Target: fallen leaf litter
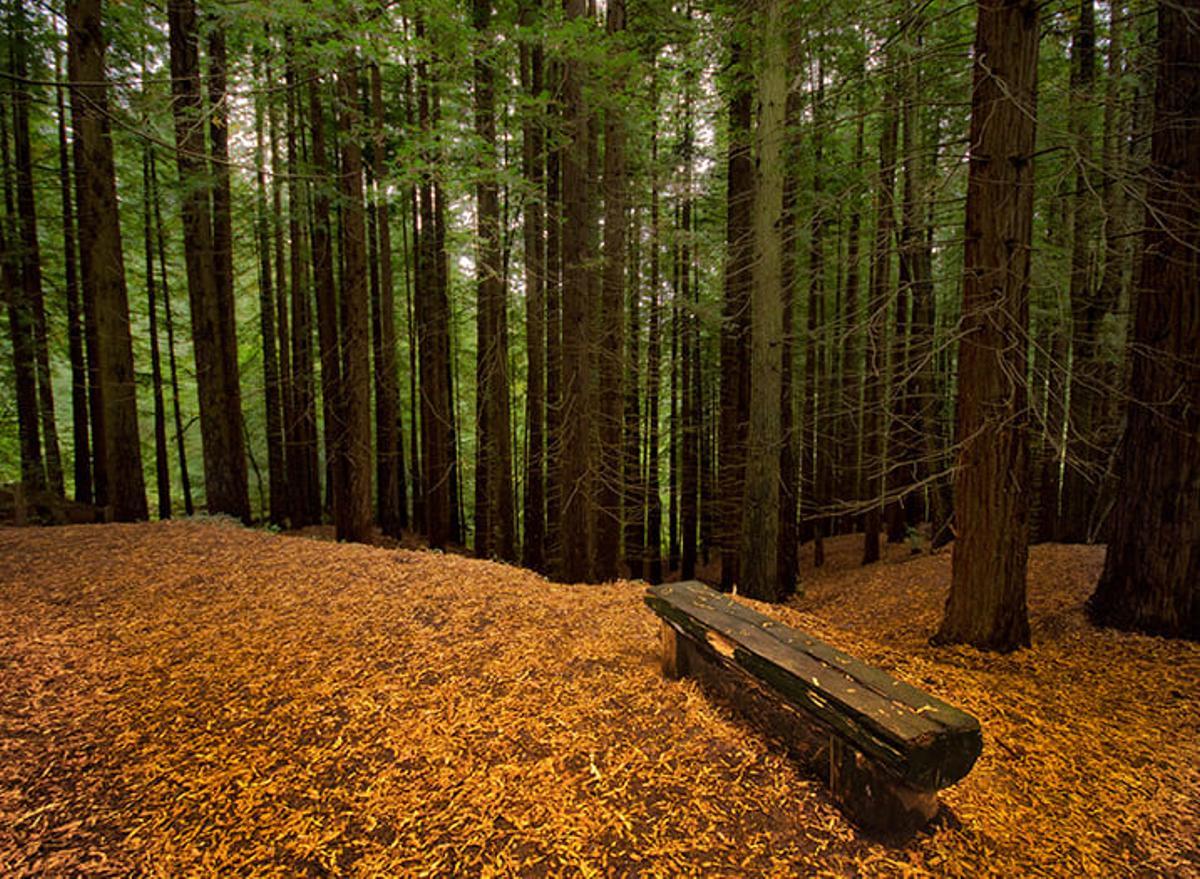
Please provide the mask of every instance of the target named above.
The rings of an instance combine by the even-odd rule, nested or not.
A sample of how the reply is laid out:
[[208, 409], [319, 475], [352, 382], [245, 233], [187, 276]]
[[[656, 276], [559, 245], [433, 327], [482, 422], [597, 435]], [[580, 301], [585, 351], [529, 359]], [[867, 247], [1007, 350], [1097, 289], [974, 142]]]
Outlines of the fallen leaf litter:
[[858, 569], [854, 537], [827, 541], [830, 561], [790, 607], [761, 609], [974, 713], [984, 726], [985, 750], [971, 776], [941, 795], [948, 816], [938, 827], [900, 848], [863, 838], [831, 803], [822, 786], [690, 682], [666, 682], [658, 671], [656, 618], [641, 604], [642, 585], [562, 586], [515, 568], [436, 553], [342, 545], [200, 521], [0, 531], [0, 876], [417, 876], [458, 875], [711, 876], [1200, 876], [1200, 645], [1091, 629], [1080, 610], [1104, 559], [1101, 547], [1034, 547], [1029, 578], [1034, 648], [1003, 657], [929, 646], [949, 574], [949, 553], [905, 559], [899, 546], [884, 564]]

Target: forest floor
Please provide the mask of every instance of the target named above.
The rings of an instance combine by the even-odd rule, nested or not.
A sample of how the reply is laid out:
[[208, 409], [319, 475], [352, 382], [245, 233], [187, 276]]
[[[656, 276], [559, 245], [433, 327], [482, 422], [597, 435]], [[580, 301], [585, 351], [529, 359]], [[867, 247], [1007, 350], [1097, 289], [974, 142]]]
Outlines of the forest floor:
[[910, 557], [898, 546], [883, 563], [859, 569], [857, 538], [830, 540], [829, 565], [807, 578], [806, 595], [775, 614], [973, 713], [981, 720], [986, 746], [973, 773], [942, 795], [946, 815], [936, 828], [899, 847], [870, 840], [846, 821], [820, 785], [688, 681], [667, 682], [658, 670], [656, 618], [643, 606], [641, 585], [563, 586], [518, 569], [450, 555], [319, 542], [201, 520], [150, 524], [0, 529], [0, 875], [6, 876], [767, 875], [790, 876], [1200, 876], [1200, 645], [1092, 629], [1081, 611], [1102, 565], [1102, 548], [1045, 546], [1032, 550], [1029, 602], [1035, 646], [1005, 657], [929, 646], [949, 577], [949, 553]]

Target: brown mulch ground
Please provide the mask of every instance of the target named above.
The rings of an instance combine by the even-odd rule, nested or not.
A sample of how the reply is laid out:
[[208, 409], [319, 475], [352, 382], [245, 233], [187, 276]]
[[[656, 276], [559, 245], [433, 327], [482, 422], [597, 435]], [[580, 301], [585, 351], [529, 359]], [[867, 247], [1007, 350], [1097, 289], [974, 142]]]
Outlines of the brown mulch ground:
[[942, 796], [951, 818], [903, 847], [891, 847], [858, 835], [815, 782], [688, 682], [670, 683], [658, 674], [656, 620], [641, 604], [641, 586], [571, 587], [551, 584], [528, 572], [448, 555], [328, 543], [200, 522], [0, 530], [0, 875], [302, 876], [464, 875], [1200, 876], [1200, 646], [1091, 629], [1080, 609], [1102, 565], [1102, 549], [1048, 546], [1033, 550], [1029, 595], [1035, 647], [1004, 658], [928, 646], [948, 580], [949, 554], [908, 558], [899, 546], [884, 564], [858, 569], [856, 538], [830, 541], [830, 560], [794, 607], [772, 612], [975, 713], [984, 725], [985, 751], [972, 775]]

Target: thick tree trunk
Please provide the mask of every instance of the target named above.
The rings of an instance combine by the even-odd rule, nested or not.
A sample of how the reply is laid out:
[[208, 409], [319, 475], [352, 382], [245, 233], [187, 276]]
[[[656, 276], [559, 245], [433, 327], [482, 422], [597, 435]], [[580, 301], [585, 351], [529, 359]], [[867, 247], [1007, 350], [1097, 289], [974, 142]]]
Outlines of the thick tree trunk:
[[762, 600], [777, 600], [784, 595], [778, 582], [779, 470], [782, 318], [781, 231], [783, 204], [783, 165], [781, 153], [786, 99], [786, 46], [782, 0], [761, 0], [757, 30], [762, 41], [763, 51], [758, 90], [759, 117], [755, 134], [758, 175], [754, 202], [755, 255], [751, 296], [751, 385], [739, 580], [741, 594]]
[[[288, 93], [288, 138], [289, 163], [300, 173], [290, 176], [288, 222], [295, 224], [291, 252], [291, 282], [289, 291], [283, 266], [283, 243], [281, 237], [276, 240], [278, 282], [276, 286], [277, 315], [284, 316], [288, 310], [289, 294], [292, 318], [289, 332], [286, 320], [279, 320], [280, 373], [287, 376], [288, 395], [281, 395], [285, 414], [285, 454], [291, 485], [290, 513], [295, 527], [320, 522], [322, 514], [320, 462], [318, 448], [317, 396], [313, 344], [314, 319], [313, 302], [313, 276], [315, 272], [311, 246], [314, 217], [311, 194], [314, 184], [308, 174], [311, 164], [305, 133], [303, 106], [298, 88]], [[289, 64], [288, 74], [295, 83], [295, 69]], [[282, 233], [282, 215], [276, 233]], [[290, 407], [291, 425], [286, 421]]]
[[[216, 253], [217, 244], [224, 246], [223, 230], [216, 239], [210, 203], [215, 190], [207, 181], [206, 155], [197, 41], [198, 29], [194, 0], [171, 0], [168, 5], [171, 73], [177, 160], [182, 191], [182, 217], [204, 458], [205, 484], [208, 511], [250, 520], [246, 460], [242, 428], [234, 323], [230, 291], [223, 289], [223, 258]], [[223, 162], [218, 150], [214, 152], [214, 163]]]
[[[797, 348], [795, 339], [798, 278], [797, 265], [797, 203], [799, 184], [799, 129], [803, 97], [797, 88], [789, 88], [785, 106], [785, 130], [781, 269], [782, 299], [782, 328], [780, 418], [781, 440], [779, 453], [780, 485], [777, 563], [779, 589], [785, 594], [795, 593], [799, 573], [800, 505], [802, 491], [811, 510], [810, 484], [802, 484], [802, 479], [810, 476], [811, 450], [802, 435], [811, 434], [810, 410], [815, 404], [808, 382], [808, 365], [814, 369], [811, 331], [806, 341], [806, 385], [802, 387], [804, 419], [802, 424], [797, 422], [795, 369]], [[792, 76], [797, 74], [801, 43], [794, 34], [790, 40], [789, 52]], [[814, 184], [819, 179], [820, 134], [813, 124]], [[812, 214], [812, 228], [815, 233], [818, 222], [815, 199]], [[811, 260], [812, 253], [810, 249], [810, 283], [817, 283]]]
[[721, 548], [721, 589], [729, 591], [737, 580], [737, 563], [741, 545], [740, 526], [743, 499], [746, 433], [749, 417], [749, 350], [750, 330], [749, 307], [754, 249], [752, 215], [754, 192], [754, 172], [750, 149], [752, 97], [752, 79], [745, 44], [745, 21], [736, 21], [731, 35], [729, 121], [726, 187], [727, 232], [722, 313], [719, 484], [720, 525], [718, 537]]
[[48, 489], [60, 496], [64, 493], [63, 475], [54, 402], [38, 233], [32, 150], [30, 140], [30, 115], [31, 97], [27, 80], [28, 76], [30, 45], [27, 29], [29, 25], [23, 5], [19, 3], [14, 6], [12, 55], [14, 78], [11, 97], [12, 103], [17, 186], [21, 274], [25, 303], [31, 310], [34, 334], [39, 416]]
[[[566, 143], [562, 151], [562, 187], [564, 222], [562, 236], [562, 361], [559, 472], [557, 483], [562, 496], [556, 575], [561, 582], [583, 582], [591, 579], [593, 536], [590, 518], [594, 502], [588, 489], [591, 465], [588, 429], [588, 379], [591, 366], [587, 260], [588, 256], [588, 188], [586, 176], [589, 126], [590, 119], [583, 93], [584, 64], [579, 58], [566, 58], [563, 63], [563, 117]], [[581, 19], [586, 13], [585, 0], [566, 0], [565, 11], [568, 19]]]
[[264, 97], [255, 95], [255, 151], [256, 213], [255, 220], [259, 260], [260, 326], [263, 354], [265, 415], [269, 494], [269, 522], [281, 528], [287, 520], [287, 504], [289, 475], [286, 471], [284, 445], [285, 441], [276, 330], [274, 277], [272, 273], [271, 254], [272, 239], [267, 203], [264, 135]]
[[32, 307], [28, 300], [21, 276], [19, 246], [16, 240], [10, 241], [10, 227], [14, 218], [11, 166], [7, 127], [7, 113], [0, 107], [0, 146], [3, 156], [5, 215], [0, 221], [0, 277], [8, 314], [16, 397], [22, 485], [39, 490], [46, 486], [46, 474], [42, 455], [38, 409], [36, 345]]
[[322, 100], [322, 82], [315, 72], [309, 71], [309, 107], [308, 122], [311, 127], [311, 161], [313, 182], [312, 259], [316, 304], [319, 356], [321, 367], [323, 426], [327, 472], [331, 477], [327, 486], [329, 496], [336, 500], [342, 494], [341, 483], [344, 478], [342, 461], [341, 384], [341, 356], [338, 327], [337, 296], [334, 277], [330, 196], [331, 173], [326, 146], [325, 116]]
[[358, 59], [352, 52], [344, 61], [338, 77], [341, 166], [339, 170], [339, 192], [341, 199], [341, 250], [343, 261], [341, 292], [342, 367], [341, 422], [343, 429], [342, 455], [346, 476], [341, 485], [341, 503], [335, 502], [335, 529], [339, 540], [363, 542], [370, 538], [372, 514], [371, 498], [370, 357], [369, 305], [368, 301], [362, 151], [358, 137], [359, 111]]
[[[602, 581], [617, 579], [620, 554], [622, 499], [630, 487], [624, 484], [623, 409], [625, 401], [623, 352], [624, 348], [626, 229], [625, 119], [623, 111], [616, 101], [605, 110], [603, 188], [604, 210], [603, 270], [599, 334], [599, 478], [597, 487], [596, 552], [596, 578]], [[608, 0], [606, 26], [614, 51], [625, 30], [626, 0]], [[619, 94], [624, 88], [624, 71], [612, 85]]]
[[512, 464], [512, 438], [509, 394], [506, 301], [502, 264], [499, 191], [496, 179], [495, 71], [493, 39], [489, 33], [491, 23], [491, 0], [473, 0], [474, 24], [479, 42], [475, 62], [475, 131], [483, 147], [484, 175], [476, 187], [478, 247], [477, 255], [479, 327], [477, 342], [477, 391], [482, 416], [477, 447], [485, 484], [476, 486], [477, 527], [476, 538], [477, 554], [512, 561], [516, 559]]
[[1200, 367], [1200, 312], [1196, 290], [1200, 289], [1200, 97], [1200, 32], [1182, 4], [1158, 3], [1158, 66], [1147, 205], [1149, 222], [1142, 239], [1143, 252], [1137, 286], [1131, 399], [1120, 456], [1120, 484], [1104, 571], [1089, 606], [1092, 617], [1102, 624], [1176, 637], [1200, 639]]
[[[528, 108], [522, 118], [522, 169], [530, 191], [523, 205], [523, 226], [525, 263], [527, 376], [525, 410], [527, 442], [523, 505], [524, 532], [523, 537], [522, 564], [538, 571], [545, 569], [545, 423], [546, 389], [545, 341], [546, 330], [543, 226], [545, 207], [543, 198], [544, 174], [543, 156], [544, 144], [542, 124], [536, 109]], [[531, 99], [541, 94], [543, 86], [543, 53], [540, 45], [522, 42], [520, 49], [521, 85]], [[520, 6], [521, 25], [530, 28], [536, 23], [538, 4], [532, 0], [523, 0]]]
[[372, 161], [377, 194], [374, 202], [378, 245], [378, 292], [374, 335], [377, 501], [380, 526], [384, 534], [398, 538], [407, 519], [396, 350], [395, 306], [390, 215], [385, 182], [385, 161], [386, 143], [384, 135], [385, 111], [383, 102], [382, 79], [378, 65], [370, 66], [370, 97], [374, 139]]
[[72, 0], [67, 4], [72, 110], [76, 141], [76, 174], [82, 277], [86, 300], [91, 297], [95, 338], [95, 377], [98, 404], [93, 413], [93, 451], [104, 464], [104, 484], [97, 480], [98, 502], [112, 508], [113, 517], [121, 522], [147, 518], [147, 509], [138, 425], [127, 288], [125, 279], [108, 106], [100, 0]]
[[[454, 451], [454, 419], [450, 381], [449, 308], [444, 284], [445, 266], [444, 243], [438, 227], [436, 197], [437, 186], [432, 171], [425, 170], [420, 187], [420, 246], [417, 305], [418, 344], [420, 357], [420, 378], [423, 490], [426, 535], [431, 547], [443, 547], [457, 537], [457, 481]], [[419, 123], [423, 133], [430, 134], [434, 125], [427, 64], [421, 60], [417, 66]], [[422, 38], [425, 32], [423, 22], [418, 18], [417, 35]]]
[[982, 649], [1008, 651], [1030, 643], [1025, 591], [1030, 497], [1026, 365], [1033, 210], [1037, 64], [1039, 31], [1037, 5], [1031, 0], [980, 0], [976, 33], [965, 244], [963, 311], [960, 331], [955, 515], [957, 528], [951, 589], [937, 640], [941, 643], [965, 642]]

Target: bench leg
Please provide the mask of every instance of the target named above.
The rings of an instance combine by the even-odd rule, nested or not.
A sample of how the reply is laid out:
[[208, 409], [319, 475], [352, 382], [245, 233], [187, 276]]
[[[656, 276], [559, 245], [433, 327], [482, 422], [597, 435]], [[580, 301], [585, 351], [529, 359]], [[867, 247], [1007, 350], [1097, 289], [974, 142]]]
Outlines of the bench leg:
[[688, 672], [687, 647], [681, 642], [682, 638], [673, 626], [663, 620], [660, 624], [661, 658], [662, 674], [670, 680], [677, 680], [685, 676]]
[[829, 787], [836, 801], [865, 829], [883, 833], [907, 835], [924, 828], [938, 812], [939, 805], [936, 793], [912, 788], [836, 736], [831, 736]]

